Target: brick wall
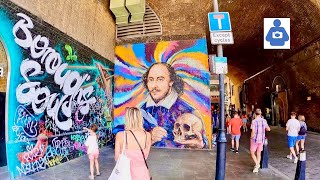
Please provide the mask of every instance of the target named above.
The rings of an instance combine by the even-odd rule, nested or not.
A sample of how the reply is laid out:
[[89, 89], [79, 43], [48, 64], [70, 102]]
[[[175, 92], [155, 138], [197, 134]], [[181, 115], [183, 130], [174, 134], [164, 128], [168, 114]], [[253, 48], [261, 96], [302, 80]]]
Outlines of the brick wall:
[[7, 57], [4, 47], [0, 41], [0, 67], [4, 68], [3, 69], [3, 75], [4, 76], [0, 77], [0, 92], [6, 92], [7, 72]]
[[[282, 76], [287, 86], [288, 98], [288, 112], [295, 111], [299, 114], [305, 115], [307, 124], [311, 130], [320, 132], [320, 93], [320, 77], [319, 73], [320, 65], [320, 39], [308, 45], [303, 49], [285, 61], [284, 63], [276, 64], [270, 69], [248, 81], [249, 87], [249, 105], [255, 104], [259, 107], [265, 107], [265, 96], [270, 94], [270, 92], [276, 90], [272, 86], [273, 79], [277, 76]], [[311, 97], [311, 100], [307, 101], [307, 97]], [[270, 86], [270, 91], [265, 88]]]
[[115, 24], [112, 13], [109, 9], [109, 0], [52, 0], [13, 0], [11, 1], [27, 10], [53, 26], [95, 51], [104, 57], [113, 61], [114, 57], [115, 39]]
[[157, 42], [162, 40], [166, 41], [179, 40], [196, 39], [206, 37], [208, 29], [208, 24], [207, 13], [213, 9], [212, 1], [201, 1], [187, 0], [169, 0], [165, 1], [153, 0], [146, 1], [159, 17], [162, 25], [163, 31], [163, 36], [157, 36], [138, 38], [117, 40], [117, 44], [119, 45], [131, 43], [148, 42]]

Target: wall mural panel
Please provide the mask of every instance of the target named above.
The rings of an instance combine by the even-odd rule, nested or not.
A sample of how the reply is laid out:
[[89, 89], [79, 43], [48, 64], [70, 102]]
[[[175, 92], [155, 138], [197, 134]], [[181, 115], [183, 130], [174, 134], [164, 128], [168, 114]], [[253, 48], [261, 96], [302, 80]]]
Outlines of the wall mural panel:
[[104, 146], [111, 138], [111, 115], [113, 110], [112, 93], [113, 63], [99, 56], [89, 49], [46, 24], [40, 23], [25, 12], [17, 12], [0, 4], [0, 38], [7, 49], [10, 60], [10, 76], [8, 94], [7, 115], [7, 148], [8, 166], [12, 177], [28, 175], [45, 169], [83, 155], [86, 151], [84, 144], [87, 135], [82, 127], [89, 127], [93, 124], [98, 124], [99, 145]]
[[124, 129], [124, 120], [125, 108], [132, 106], [139, 107], [144, 117], [144, 126], [147, 131], [152, 131], [156, 134], [163, 130], [167, 132], [167, 136], [158, 138], [153, 145], [157, 147], [190, 148], [208, 148], [211, 137], [211, 127], [209, 77], [207, 48], [205, 39], [176, 41], [154, 43], [136, 44], [125, 45], [116, 47], [114, 103], [115, 103], [115, 117], [113, 125], [113, 130], [115, 133]]

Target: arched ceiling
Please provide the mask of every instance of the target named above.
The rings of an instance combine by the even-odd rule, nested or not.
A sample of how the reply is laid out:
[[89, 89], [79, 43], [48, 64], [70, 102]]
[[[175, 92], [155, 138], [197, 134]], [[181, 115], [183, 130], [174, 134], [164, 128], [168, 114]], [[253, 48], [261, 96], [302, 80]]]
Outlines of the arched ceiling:
[[[225, 0], [218, 0], [219, 4], [219, 10], [231, 13], [230, 14], [235, 44], [224, 46], [224, 56], [228, 57], [229, 74], [227, 75], [236, 83], [240, 83], [245, 79], [269, 66], [285, 60], [296, 53], [301, 50], [311, 42], [320, 38], [320, 0]], [[152, 0], [146, 0], [155, 11], [161, 20], [163, 27], [163, 36], [193, 35], [197, 34], [200, 38], [206, 36], [209, 42], [207, 13], [213, 11], [212, 0], [170, 0], [166, 1]], [[291, 28], [291, 50], [263, 50], [263, 20], [268, 17], [290, 18]], [[215, 48], [208, 46], [209, 53], [215, 53]]]

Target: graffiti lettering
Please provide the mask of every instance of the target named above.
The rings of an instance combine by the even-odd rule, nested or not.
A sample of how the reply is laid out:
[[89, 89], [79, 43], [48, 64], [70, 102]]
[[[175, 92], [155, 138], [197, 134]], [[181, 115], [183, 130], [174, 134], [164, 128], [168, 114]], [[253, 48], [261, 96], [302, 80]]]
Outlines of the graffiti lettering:
[[64, 157], [58, 156], [55, 157], [47, 161], [47, 165], [50, 167], [60, 164], [61, 164], [61, 162], [63, 158]]
[[[37, 137], [38, 133], [37, 129], [38, 123], [38, 122], [34, 116], [24, 107], [19, 105], [16, 111], [15, 116], [14, 126], [12, 126], [13, 131], [16, 132], [17, 136], [18, 136], [19, 140], [26, 141], [28, 137], [29, 138], [32, 138]], [[22, 132], [19, 132], [19, 130], [23, 130], [23, 134]]]
[[77, 151], [78, 150], [85, 152], [86, 152], [86, 148], [85, 145], [78, 142], [76, 142], [74, 143], [74, 147]]
[[20, 175], [26, 175], [36, 172], [46, 169], [46, 160], [45, 158], [41, 158], [37, 161], [33, 162], [21, 163], [21, 167], [16, 167], [16, 168]]
[[27, 148], [27, 152], [23, 152], [18, 154], [18, 158], [20, 162], [32, 162], [36, 161], [42, 157], [43, 157], [46, 152], [48, 144], [48, 141], [47, 136], [43, 135], [45, 134], [40, 134], [37, 138], [38, 140], [35, 146], [33, 148], [33, 145], [29, 145]]
[[80, 142], [84, 142], [86, 138], [86, 136], [85, 135], [77, 134], [72, 134], [74, 135], [70, 135], [72, 136], [70, 137], [72, 141]]
[[[59, 129], [64, 130], [70, 130], [72, 123], [71, 115], [72, 111], [72, 103], [75, 102], [79, 105], [79, 110], [82, 115], [85, 115], [89, 113], [89, 105], [96, 102], [96, 98], [90, 96], [93, 94], [94, 90], [93, 86], [89, 86], [85, 88], [81, 88], [84, 82], [90, 80], [90, 76], [86, 74], [82, 76], [76, 71], [69, 70], [62, 76], [63, 71], [67, 68], [68, 64], [62, 62], [60, 54], [50, 47], [49, 47], [49, 40], [45, 37], [38, 35], [33, 39], [30, 30], [34, 27], [30, 18], [24, 14], [18, 13], [17, 15], [23, 18], [16, 23], [13, 28], [13, 33], [15, 37], [15, 42], [22, 47], [26, 49], [30, 48], [30, 53], [32, 58], [37, 59], [41, 58], [40, 63], [35, 60], [26, 59], [21, 63], [20, 72], [26, 82], [18, 85], [16, 92], [17, 102], [24, 104], [31, 104], [35, 114], [40, 114], [47, 110], [47, 115], [53, 119]], [[54, 81], [62, 90], [63, 94], [57, 93], [51, 93], [48, 87], [40, 87], [41, 82], [30, 82], [29, 76], [37, 76], [43, 74], [41, 70], [41, 64], [44, 64], [46, 73], [54, 75]], [[58, 117], [58, 113], [60, 110], [67, 119], [66, 121], [60, 121]], [[22, 31], [25, 34], [25, 38], [20, 38], [17, 33]]]

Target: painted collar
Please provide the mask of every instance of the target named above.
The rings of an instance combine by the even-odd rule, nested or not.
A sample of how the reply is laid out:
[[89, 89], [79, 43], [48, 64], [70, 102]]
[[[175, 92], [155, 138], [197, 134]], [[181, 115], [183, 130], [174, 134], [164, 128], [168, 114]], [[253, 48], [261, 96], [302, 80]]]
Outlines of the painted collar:
[[178, 97], [178, 93], [173, 89], [172, 90], [164, 99], [157, 103], [154, 102], [150, 94], [148, 96], [146, 99], [146, 106], [147, 108], [153, 106], [160, 106], [164, 107], [168, 109], [170, 109], [176, 101]]

